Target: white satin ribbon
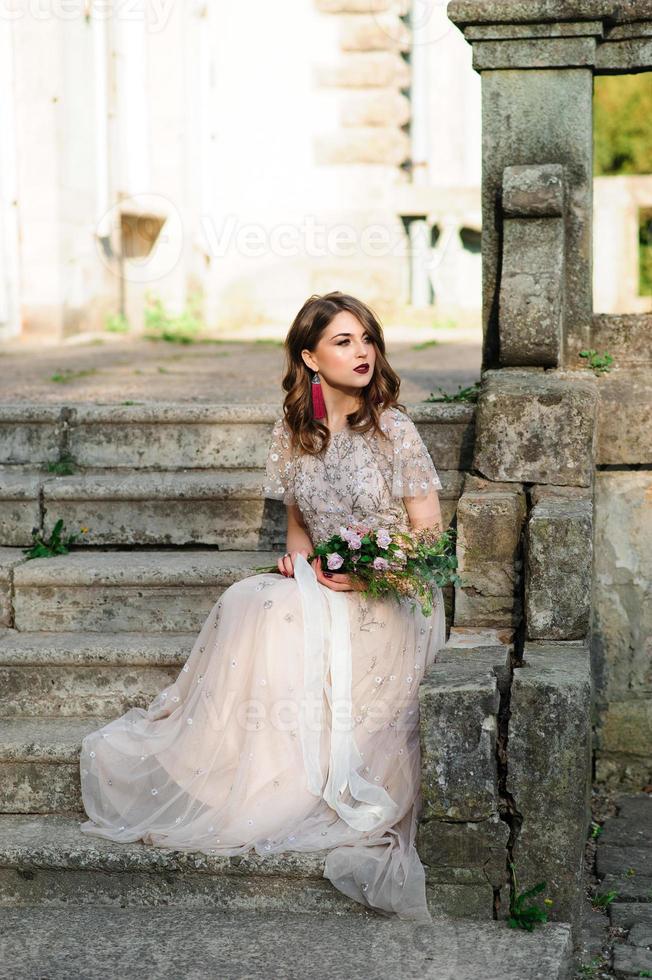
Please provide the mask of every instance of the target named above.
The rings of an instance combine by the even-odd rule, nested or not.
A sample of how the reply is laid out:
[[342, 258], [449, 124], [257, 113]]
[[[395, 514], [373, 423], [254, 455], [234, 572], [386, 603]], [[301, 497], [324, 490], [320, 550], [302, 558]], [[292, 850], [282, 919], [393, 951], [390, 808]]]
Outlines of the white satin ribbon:
[[294, 577], [299, 589], [302, 605], [304, 629], [304, 696], [301, 701], [299, 716], [299, 725], [308, 789], [314, 794], [321, 797], [325, 778], [322, 771], [320, 746], [323, 723], [323, 693], [326, 669], [325, 644], [325, 612], [323, 596], [313, 570], [302, 554], [296, 553], [294, 565]]
[[[352, 721], [352, 656], [348, 607], [345, 595], [320, 584], [312, 567], [301, 554], [297, 553], [294, 565], [294, 576], [301, 595], [304, 623], [304, 679], [305, 695], [300, 714], [300, 724], [304, 763], [310, 791], [323, 797], [345, 822], [355, 829], [363, 831], [372, 830], [381, 824], [391, 822], [398, 813], [398, 806], [385, 789], [363, 778], [357, 771], [364, 761], [355, 742]], [[320, 758], [320, 742], [322, 729], [324, 688], [328, 689], [325, 675], [330, 666], [331, 722], [329, 771], [325, 787]], [[330, 613], [330, 651], [326, 658], [324, 597]], [[350, 806], [337, 798], [348, 789], [357, 806]], [[313, 726], [310, 730], [305, 722], [308, 706], [314, 706]]]

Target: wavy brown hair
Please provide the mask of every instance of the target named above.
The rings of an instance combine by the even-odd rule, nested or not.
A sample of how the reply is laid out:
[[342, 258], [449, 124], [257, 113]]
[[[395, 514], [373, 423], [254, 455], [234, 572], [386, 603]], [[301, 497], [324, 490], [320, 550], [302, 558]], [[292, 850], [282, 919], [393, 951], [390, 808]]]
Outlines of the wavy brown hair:
[[321, 295], [313, 294], [298, 311], [284, 342], [285, 360], [282, 388], [287, 392], [283, 402], [283, 412], [292, 436], [293, 446], [300, 446], [306, 453], [317, 454], [329, 445], [330, 431], [322, 421], [313, 417], [311, 388], [313, 372], [301, 357], [301, 350], [314, 350], [327, 326], [340, 311], [347, 311], [354, 315], [371, 337], [377, 352], [372, 380], [360, 391], [361, 403], [357, 410], [346, 416], [351, 430], [362, 433], [372, 429], [385, 436], [379, 425], [380, 414], [388, 407], [396, 407], [405, 412], [405, 406], [397, 400], [401, 381], [388, 362], [385, 355], [385, 343], [380, 322], [370, 307], [352, 296], [337, 290]]

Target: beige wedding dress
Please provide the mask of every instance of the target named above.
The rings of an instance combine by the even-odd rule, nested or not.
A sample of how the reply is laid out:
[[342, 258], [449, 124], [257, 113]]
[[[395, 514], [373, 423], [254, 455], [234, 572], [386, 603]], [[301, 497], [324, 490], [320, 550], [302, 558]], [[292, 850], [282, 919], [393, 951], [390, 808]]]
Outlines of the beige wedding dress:
[[[135, 707], [83, 738], [80, 766], [83, 802], [89, 820], [79, 825], [84, 832], [120, 842], [142, 840], [152, 845], [224, 855], [326, 850], [324, 875], [347, 896], [384, 914], [428, 923], [424, 871], [414, 844], [421, 803], [418, 686], [446, 638], [442, 589], [433, 588], [433, 613], [427, 617], [406, 598], [369, 598], [357, 591], [335, 591], [318, 582], [310, 564], [298, 554], [293, 578], [274, 573], [253, 574], [229, 586], [214, 604], [177, 679], [155, 697], [147, 709]], [[319, 457], [292, 450], [284, 419], [275, 422], [266, 467], [263, 495], [298, 504], [314, 543], [353, 522], [410, 528], [403, 497], [422, 495], [442, 487], [435, 467], [412, 420], [394, 406], [382, 412], [380, 422], [386, 436], [340, 430]]]

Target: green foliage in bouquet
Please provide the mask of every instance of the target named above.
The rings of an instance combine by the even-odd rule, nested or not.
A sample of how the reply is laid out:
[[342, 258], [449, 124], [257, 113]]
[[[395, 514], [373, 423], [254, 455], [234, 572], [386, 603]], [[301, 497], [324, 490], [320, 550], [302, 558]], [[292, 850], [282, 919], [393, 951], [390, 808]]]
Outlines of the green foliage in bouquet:
[[[433, 587], [442, 587], [450, 584], [463, 585], [462, 581], [456, 572], [457, 562], [454, 543], [455, 532], [452, 528], [442, 533], [436, 528], [422, 528], [406, 531], [382, 527], [376, 528], [357, 524], [339, 528], [341, 532], [317, 543], [307, 560], [311, 562], [315, 557], [319, 557], [324, 570], [348, 574], [360, 584], [360, 591], [372, 597], [393, 596], [399, 601], [404, 598], [412, 599], [412, 609], [419, 601], [424, 616], [432, 614]], [[259, 571], [277, 571], [265, 568]]]

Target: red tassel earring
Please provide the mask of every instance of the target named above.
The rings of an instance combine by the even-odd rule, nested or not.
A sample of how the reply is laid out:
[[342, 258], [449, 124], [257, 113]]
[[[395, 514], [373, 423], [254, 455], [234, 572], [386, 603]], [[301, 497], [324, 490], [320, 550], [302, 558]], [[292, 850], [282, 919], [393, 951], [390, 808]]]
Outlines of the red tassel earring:
[[326, 416], [326, 412], [321, 385], [318, 373], [316, 371], [311, 382], [311, 389], [313, 413], [313, 417], [316, 419], [321, 419]]

